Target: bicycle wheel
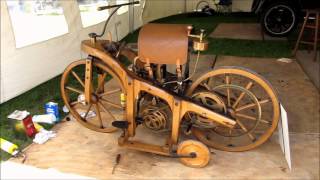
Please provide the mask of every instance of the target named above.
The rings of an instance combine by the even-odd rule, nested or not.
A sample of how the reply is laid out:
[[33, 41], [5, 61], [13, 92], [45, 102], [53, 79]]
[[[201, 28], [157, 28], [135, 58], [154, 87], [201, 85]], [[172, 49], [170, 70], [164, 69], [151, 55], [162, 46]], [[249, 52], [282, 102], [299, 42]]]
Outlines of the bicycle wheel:
[[[66, 68], [62, 76], [61, 83], [61, 94], [64, 102], [72, 115], [79, 123], [88, 128], [95, 131], [106, 133], [114, 132], [118, 129], [114, 127], [110, 124], [116, 120], [123, 120], [125, 116], [125, 107], [121, 105], [120, 98], [120, 93], [126, 93], [120, 80], [112, 70], [101, 62], [93, 61], [92, 84], [92, 90], [91, 103], [86, 103], [84, 97], [84, 81], [86, 61], [84, 60], [80, 60], [72, 63]], [[102, 74], [102, 80], [98, 78], [98, 74]]]

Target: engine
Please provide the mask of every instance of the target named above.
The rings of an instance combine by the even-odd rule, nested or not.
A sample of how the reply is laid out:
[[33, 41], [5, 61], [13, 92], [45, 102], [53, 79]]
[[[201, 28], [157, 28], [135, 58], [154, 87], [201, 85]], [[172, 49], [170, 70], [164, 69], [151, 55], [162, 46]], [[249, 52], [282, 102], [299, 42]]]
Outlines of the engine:
[[171, 112], [169, 106], [161, 101], [161, 100], [154, 98], [152, 98], [152, 101], [146, 101], [148, 102], [142, 104], [142, 108], [140, 114], [141, 119], [142, 117], [143, 122], [143, 126], [149, 129], [154, 131], [158, 131], [169, 130], [171, 126]]

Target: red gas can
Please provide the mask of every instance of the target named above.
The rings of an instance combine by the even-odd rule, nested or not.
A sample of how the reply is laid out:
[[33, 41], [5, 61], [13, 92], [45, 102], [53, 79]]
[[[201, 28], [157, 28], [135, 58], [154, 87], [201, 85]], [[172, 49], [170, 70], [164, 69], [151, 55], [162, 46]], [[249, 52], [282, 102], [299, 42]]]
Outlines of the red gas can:
[[29, 137], [33, 137], [37, 132], [37, 131], [33, 123], [32, 118], [30, 115], [28, 116], [24, 119], [23, 118], [23, 122], [25, 129], [26, 133]]

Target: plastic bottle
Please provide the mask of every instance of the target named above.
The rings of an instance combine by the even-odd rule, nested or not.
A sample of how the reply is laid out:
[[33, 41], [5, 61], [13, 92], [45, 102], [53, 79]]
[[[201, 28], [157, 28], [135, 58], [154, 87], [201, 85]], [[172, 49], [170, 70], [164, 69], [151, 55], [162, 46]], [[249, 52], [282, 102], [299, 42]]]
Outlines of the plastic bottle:
[[18, 154], [19, 153], [18, 146], [2, 138], [0, 138], [0, 143], [1, 149], [14, 156]]
[[45, 110], [46, 114], [51, 114], [55, 115], [55, 122], [59, 122], [60, 117], [59, 114], [59, 108], [58, 103], [53, 102], [49, 102], [45, 104]]
[[[25, 132], [26, 131], [24, 126], [22, 122], [23, 121], [20, 121], [16, 122], [15, 126], [15, 130], [18, 132]], [[44, 127], [39, 124], [34, 122], [34, 124], [33, 122], [34, 126], [38, 133], [39, 131], [40, 133], [41, 128], [42, 130], [43, 128]]]
[[121, 93], [120, 96], [120, 102], [123, 108], [124, 106], [125, 108], [126, 102], [126, 95], [123, 93]]
[[34, 122], [43, 123], [54, 124], [52, 123], [56, 122], [56, 118], [54, 114], [45, 114], [43, 115], [35, 115], [32, 117], [32, 121]]

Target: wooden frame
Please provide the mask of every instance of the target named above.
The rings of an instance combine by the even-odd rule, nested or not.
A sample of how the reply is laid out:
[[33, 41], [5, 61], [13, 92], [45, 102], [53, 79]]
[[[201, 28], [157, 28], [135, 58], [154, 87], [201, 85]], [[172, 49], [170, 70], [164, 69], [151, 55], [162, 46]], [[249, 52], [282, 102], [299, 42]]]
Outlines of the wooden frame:
[[[175, 148], [178, 142], [180, 125], [182, 119], [187, 112], [192, 112], [202, 116], [222, 125], [231, 128], [233, 128], [236, 123], [235, 121], [212, 111], [187, 99], [175, 95], [141, 78], [130, 71], [115, 59], [103, 49], [103, 44], [108, 43], [108, 41], [102, 40], [97, 40], [93, 41], [89, 40], [82, 41], [82, 50], [90, 56], [95, 58], [89, 58], [87, 61], [94, 59], [101, 61], [114, 72], [115, 75], [120, 79], [121, 83], [127, 92], [126, 97], [126, 120], [129, 124], [128, 129], [125, 129], [124, 132], [119, 139], [119, 145], [129, 148], [164, 155], [173, 157]], [[136, 110], [137, 100], [141, 92], [146, 92], [162, 99], [167, 102], [172, 112], [172, 128], [170, 137], [168, 137], [167, 144], [160, 146], [148, 144], [130, 140], [129, 138], [135, 136], [136, 125], [135, 118], [137, 113]], [[84, 94], [86, 95], [86, 101], [90, 102], [91, 89], [88, 84], [87, 77], [90, 79], [90, 70], [93, 63], [86, 63], [86, 69], [88, 69], [88, 73], [86, 73], [85, 90]], [[122, 53], [129, 55], [126, 57], [133, 57], [133, 53], [128, 51]]]

